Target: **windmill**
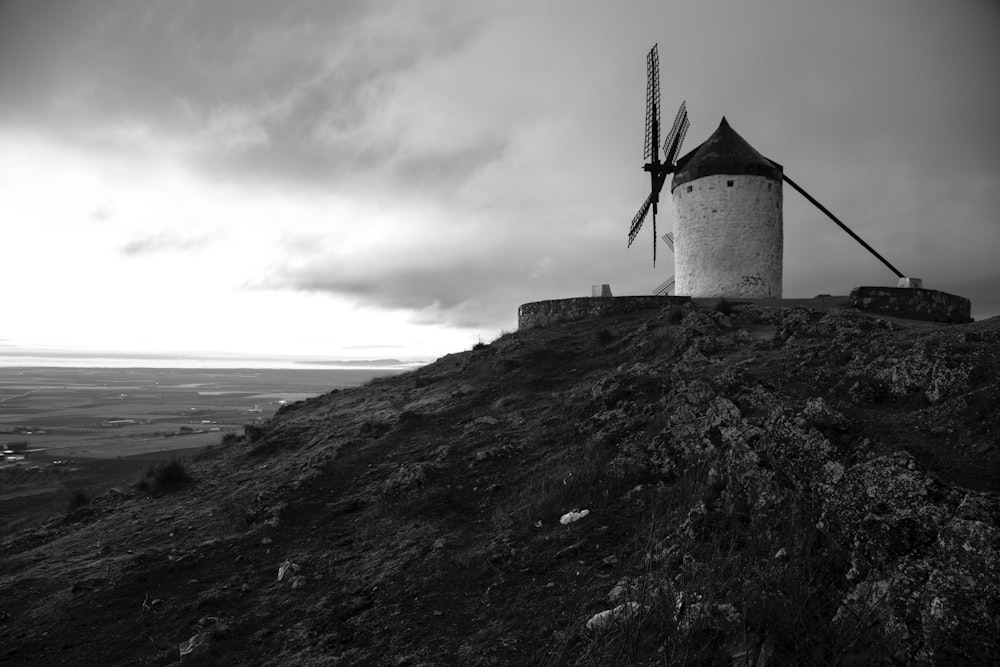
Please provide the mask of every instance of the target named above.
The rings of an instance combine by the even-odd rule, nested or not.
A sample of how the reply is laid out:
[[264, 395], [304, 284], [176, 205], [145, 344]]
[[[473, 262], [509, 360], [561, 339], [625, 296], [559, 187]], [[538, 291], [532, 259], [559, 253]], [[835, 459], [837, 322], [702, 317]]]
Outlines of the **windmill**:
[[704, 142], [684, 156], [677, 157], [689, 127], [685, 102], [681, 105], [663, 145], [664, 158], [660, 161], [660, 95], [658, 45], [654, 45], [647, 55], [647, 88], [643, 171], [650, 173], [650, 193], [632, 220], [628, 240], [630, 248], [652, 207], [653, 215], [653, 263], [656, 259], [656, 219], [660, 193], [669, 174], [674, 174], [670, 189], [673, 199], [674, 218], [673, 231], [662, 238], [675, 255], [674, 274], [652, 292], [658, 296], [680, 291], [684, 296], [771, 298], [781, 298], [783, 245], [782, 182], [796, 190], [899, 277], [901, 286], [919, 286], [918, 279], [907, 279], [897, 269], [787, 175], [781, 165], [761, 155], [722, 118], [719, 128]]
[[659, 156], [660, 118], [660, 93], [658, 48], [655, 44], [647, 55], [647, 83], [644, 158], [649, 161], [642, 168], [650, 174], [650, 193], [632, 220], [628, 238], [628, 247], [632, 245], [651, 208], [653, 216], [653, 262], [655, 267], [656, 255], [656, 215], [658, 211], [659, 194], [666, 180], [667, 175], [674, 172], [676, 167], [676, 159], [690, 125], [684, 101], [680, 106], [670, 131], [663, 143], [664, 158], [662, 163]]

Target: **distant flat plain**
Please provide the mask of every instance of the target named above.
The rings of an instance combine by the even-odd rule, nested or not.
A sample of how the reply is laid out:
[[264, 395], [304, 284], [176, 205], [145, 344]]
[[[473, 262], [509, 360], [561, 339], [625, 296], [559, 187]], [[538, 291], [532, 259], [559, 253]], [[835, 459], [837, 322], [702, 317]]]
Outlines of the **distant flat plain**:
[[0, 457], [0, 534], [65, 506], [75, 489], [97, 494], [113, 485], [137, 479], [149, 465], [176, 456], [186, 455], [219, 442], [226, 432], [241, 433], [244, 425], [269, 418], [285, 403], [290, 403], [340, 388], [359, 385], [375, 377], [396, 374], [398, 370], [350, 368], [312, 369], [120, 368], [0, 367], [0, 448], [14, 453]]

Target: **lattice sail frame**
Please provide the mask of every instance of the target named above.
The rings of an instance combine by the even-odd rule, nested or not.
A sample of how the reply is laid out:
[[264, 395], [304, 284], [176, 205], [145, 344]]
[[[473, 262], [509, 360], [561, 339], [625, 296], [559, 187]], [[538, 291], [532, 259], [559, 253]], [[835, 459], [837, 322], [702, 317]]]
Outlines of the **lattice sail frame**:
[[654, 45], [647, 56], [647, 85], [644, 154], [644, 158], [653, 162], [657, 161], [658, 141], [660, 122], [660, 91], [658, 45]]
[[644, 149], [644, 158], [647, 162], [642, 168], [650, 174], [650, 193], [631, 221], [628, 238], [628, 248], [632, 245], [651, 209], [652, 211], [653, 239], [653, 263], [655, 267], [657, 252], [657, 241], [656, 218], [658, 210], [659, 195], [667, 176], [675, 170], [676, 159], [690, 125], [686, 109], [686, 102], [682, 102], [674, 119], [672, 127], [663, 144], [664, 159], [661, 163], [659, 152], [660, 144], [661, 113], [658, 45], [654, 44], [647, 55], [647, 81]]
[[629, 235], [628, 246], [630, 247], [637, 235], [650, 209], [653, 195], [651, 193], [646, 199], [634, 217], [631, 224]]
[[665, 140], [663, 146], [665, 164], [672, 168], [676, 163], [676, 157], [685, 138], [690, 125], [686, 109], [686, 101], [681, 104], [675, 117], [672, 127]]

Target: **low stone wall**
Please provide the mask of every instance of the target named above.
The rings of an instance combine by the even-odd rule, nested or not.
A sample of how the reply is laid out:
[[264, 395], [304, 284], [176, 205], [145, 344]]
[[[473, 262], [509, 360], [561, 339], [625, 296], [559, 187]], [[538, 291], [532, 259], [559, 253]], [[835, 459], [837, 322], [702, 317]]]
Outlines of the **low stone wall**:
[[863, 287], [853, 289], [849, 298], [852, 306], [868, 312], [910, 319], [939, 322], [963, 323], [971, 321], [971, 301], [963, 297], [930, 289], [913, 288]]
[[[858, 287], [847, 297], [835, 296], [806, 299], [732, 299], [732, 304], [753, 303], [778, 307], [802, 307], [819, 310], [843, 307], [854, 307], [866, 312], [909, 319], [940, 322], [964, 323], [971, 321], [971, 304], [968, 299], [939, 291], [918, 288]], [[585, 297], [540, 301], [520, 305], [518, 312], [518, 328], [522, 330], [568, 321], [624, 314], [656, 308], [665, 309], [675, 307], [708, 309], [715, 307], [719, 299], [695, 299], [685, 296], [629, 296], [625, 297]]]
[[620, 315], [655, 308], [690, 307], [690, 297], [666, 296], [633, 296], [631, 297], [585, 297], [534, 302], [521, 305], [518, 311], [518, 328], [522, 330], [549, 325], [556, 322], [560, 322], [613, 315]]

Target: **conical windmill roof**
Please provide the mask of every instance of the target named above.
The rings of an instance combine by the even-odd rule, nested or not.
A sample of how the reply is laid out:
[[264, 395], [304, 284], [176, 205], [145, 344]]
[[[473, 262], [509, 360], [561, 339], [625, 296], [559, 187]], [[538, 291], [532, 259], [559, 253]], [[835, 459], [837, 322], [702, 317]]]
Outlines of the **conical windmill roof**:
[[734, 130], [723, 117], [718, 129], [702, 144], [678, 160], [671, 188], [671, 192], [682, 184], [706, 176], [718, 174], [747, 175], [760, 175], [779, 181], [782, 177], [782, 166], [764, 157]]

